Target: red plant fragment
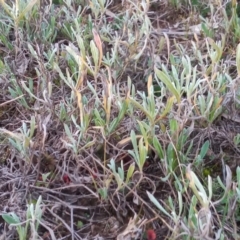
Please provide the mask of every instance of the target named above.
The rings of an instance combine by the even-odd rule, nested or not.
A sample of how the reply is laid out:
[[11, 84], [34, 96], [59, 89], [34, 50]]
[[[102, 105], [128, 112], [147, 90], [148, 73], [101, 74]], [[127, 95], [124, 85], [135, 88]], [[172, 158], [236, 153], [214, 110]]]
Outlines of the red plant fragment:
[[95, 180], [98, 176], [98, 172], [96, 168], [93, 168], [92, 176]]
[[71, 181], [68, 175], [66, 173], [65, 175], [64, 173], [63, 178], [64, 183], [69, 184], [70, 184]]
[[110, 18], [107, 18], [108, 23], [110, 23], [114, 21], [114, 18], [112, 17], [108, 17]]
[[148, 231], [147, 229], [147, 240], [156, 240], [156, 234], [154, 230], [153, 229], [149, 229]]

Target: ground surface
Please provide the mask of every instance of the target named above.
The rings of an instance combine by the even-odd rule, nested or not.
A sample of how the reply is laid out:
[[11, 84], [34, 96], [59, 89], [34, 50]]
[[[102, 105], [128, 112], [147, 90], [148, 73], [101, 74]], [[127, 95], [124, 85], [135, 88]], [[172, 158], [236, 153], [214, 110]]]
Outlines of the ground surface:
[[1, 239], [115, 239], [119, 240], [142, 239], [240, 239], [239, 223], [240, 171], [238, 167], [240, 162], [240, 48], [238, 44], [240, 37], [240, 29], [237, 3], [222, 1], [183, 1], [179, 0], [151, 1], [86, 1], [76, 0], [47, 2], [34, 0], [29, 2], [23, 1], [0, 1], [0, 187]]

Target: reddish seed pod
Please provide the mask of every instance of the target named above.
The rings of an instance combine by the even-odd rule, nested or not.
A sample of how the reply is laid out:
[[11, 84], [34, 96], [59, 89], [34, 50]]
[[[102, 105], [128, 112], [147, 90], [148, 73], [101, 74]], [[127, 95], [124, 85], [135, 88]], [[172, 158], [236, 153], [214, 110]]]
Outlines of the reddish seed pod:
[[71, 181], [68, 175], [66, 173], [65, 175], [64, 173], [63, 178], [64, 183], [68, 185], [68, 183], [69, 185]]
[[148, 231], [147, 229], [147, 240], [156, 240], [156, 234], [154, 230], [153, 229], [149, 229]]

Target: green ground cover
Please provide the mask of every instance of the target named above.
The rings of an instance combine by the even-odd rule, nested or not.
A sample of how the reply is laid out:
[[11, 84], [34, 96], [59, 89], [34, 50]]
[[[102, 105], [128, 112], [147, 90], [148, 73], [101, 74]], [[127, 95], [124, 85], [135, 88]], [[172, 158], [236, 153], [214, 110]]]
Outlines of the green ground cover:
[[0, 213], [0, 239], [45, 239], [115, 239], [120, 240], [143, 239], [147, 240], [166, 239], [240, 239], [240, 43], [239, 5], [237, 1], [205, 0], [108, 0], [57, 0], [51, 1], [29, 0], [0, 0]]

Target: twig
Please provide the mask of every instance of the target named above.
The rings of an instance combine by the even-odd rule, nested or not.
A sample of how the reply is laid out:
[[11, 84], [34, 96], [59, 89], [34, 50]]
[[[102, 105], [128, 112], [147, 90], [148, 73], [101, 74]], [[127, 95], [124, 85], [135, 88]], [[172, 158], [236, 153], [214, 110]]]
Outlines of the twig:
[[17, 100], [18, 99], [23, 97], [24, 95], [24, 94], [15, 98], [5, 102], [1, 104], [0, 103], [0, 107], [4, 106], [12, 102]]

